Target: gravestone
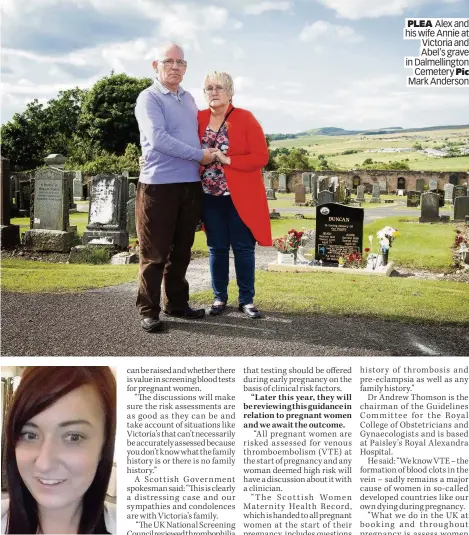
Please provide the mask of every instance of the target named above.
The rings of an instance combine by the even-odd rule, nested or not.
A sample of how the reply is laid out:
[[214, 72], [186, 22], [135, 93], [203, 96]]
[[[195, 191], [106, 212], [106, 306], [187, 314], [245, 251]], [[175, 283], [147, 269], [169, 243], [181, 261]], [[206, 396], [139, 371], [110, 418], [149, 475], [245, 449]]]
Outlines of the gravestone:
[[364, 185], [358, 185], [356, 189], [357, 189], [357, 201], [362, 202], [365, 200], [365, 189]]
[[433, 192], [426, 192], [421, 195], [421, 215], [418, 222], [440, 222], [439, 211], [439, 195]]
[[277, 200], [275, 193], [275, 190], [272, 188], [268, 188], [266, 191], [266, 196], [267, 200]]
[[280, 173], [278, 178], [279, 180], [279, 184], [277, 192], [280, 193], [287, 193], [287, 179], [286, 174], [282, 173]]
[[302, 184], [295, 187], [295, 203], [305, 204], [306, 200], [306, 195], [305, 186]]
[[364, 211], [362, 208], [357, 208], [331, 203], [327, 203], [316, 207], [316, 229], [315, 258], [324, 262], [337, 264], [339, 257], [344, 257], [357, 252], [362, 253], [363, 233]]
[[120, 174], [124, 177], [128, 179], [129, 177], [130, 179], [130, 171], [127, 169], [123, 169]]
[[132, 196], [127, 203], [127, 230], [129, 238], [133, 238], [137, 236], [136, 221], [136, 215], [135, 211], [136, 205], [136, 196]]
[[311, 173], [309, 173], [305, 172], [307, 173], [302, 173], [302, 183], [305, 188], [305, 193], [310, 193], [311, 191]]
[[437, 189], [433, 191], [439, 195], [439, 207], [444, 207], [445, 205], [445, 194], [444, 190], [438, 189]]
[[455, 199], [454, 208], [454, 221], [460, 221], [464, 222], [467, 216], [469, 216], [469, 196], [460, 196]]
[[445, 199], [445, 204], [453, 204], [453, 199], [454, 185], [450, 183], [448, 183], [444, 185]]
[[380, 193], [387, 193], [387, 183], [385, 179], [381, 179], [377, 182], [379, 183]]
[[318, 206], [324, 204], [328, 203], [332, 203], [334, 199], [334, 193], [333, 193], [328, 190], [323, 190], [318, 193], [318, 200], [317, 202]]
[[128, 190], [127, 178], [118, 175], [106, 174], [100, 174], [92, 178], [91, 184], [89, 218], [87, 229], [83, 235], [83, 243], [86, 245], [108, 245], [126, 249], [129, 242], [129, 236], [126, 229], [127, 225], [127, 212]]
[[312, 199], [313, 201], [317, 201], [318, 187], [318, 177], [313, 172], [311, 175], [311, 187]]
[[136, 197], [136, 186], [134, 183], [130, 183], [128, 186], [128, 195], [129, 199]]
[[[334, 192], [335, 192], [338, 186], [339, 182], [339, 178], [336, 176], [332, 176], [329, 180], [329, 189]], [[332, 190], [331, 188], [332, 186]]]
[[31, 196], [32, 200], [31, 213], [31, 230], [24, 232], [24, 243], [26, 247], [34, 250], [45, 251], [66, 252], [70, 251], [73, 234], [69, 227], [69, 205], [70, 197], [69, 193], [70, 183], [69, 178], [60, 170], [56, 168], [43, 168], [36, 170], [34, 179], [31, 183]]
[[425, 182], [424, 179], [418, 178], [420, 179], [416, 179], [416, 190], [422, 192], [424, 191]]
[[324, 191], [328, 189], [329, 185], [329, 177], [325, 176], [319, 176], [318, 183], [318, 192]]
[[75, 171], [75, 177], [73, 180], [73, 200], [76, 201], [83, 201], [84, 199], [84, 193], [82, 176], [82, 172], [80, 171]]
[[414, 190], [410, 190], [408, 191], [407, 192], [407, 207], [416, 207], [420, 206], [420, 201], [421, 193], [418, 191]]
[[263, 180], [265, 188], [267, 189], [271, 187], [270, 178], [270, 172], [264, 172], [263, 175]]
[[379, 203], [381, 202], [380, 197], [380, 187], [379, 183], [373, 183], [372, 192], [372, 198], [370, 199], [370, 203]]
[[29, 179], [27, 180], [20, 180], [19, 184], [19, 188], [16, 201], [18, 208], [20, 217], [30, 217], [31, 199], [31, 180]]
[[438, 185], [437, 180], [433, 179], [432, 178], [429, 182], [429, 190], [432, 191], [436, 190], [438, 187]]
[[10, 190], [11, 186], [10, 169], [10, 160], [5, 158], [1, 157], [1, 174], [0, 179], [1, 197], [0, 210], [1, 208], [0, 227], [0, 243], [1, 249], [5, 249], [17, 246], [20, 242], [20, 226], [11, 224], [11, 195]]
[[347, 196], [346, 186], [344, 181], [339, 181], [339, 184], [336, 190], [336, 194], [337, 202], [342, 204], [345, 200]]
[[465, 186], [455, 186], [453, 192], [453, 204], [455, 204], [456, 198], [460, 197], [464, 197], [467, 196], [467, 187]]

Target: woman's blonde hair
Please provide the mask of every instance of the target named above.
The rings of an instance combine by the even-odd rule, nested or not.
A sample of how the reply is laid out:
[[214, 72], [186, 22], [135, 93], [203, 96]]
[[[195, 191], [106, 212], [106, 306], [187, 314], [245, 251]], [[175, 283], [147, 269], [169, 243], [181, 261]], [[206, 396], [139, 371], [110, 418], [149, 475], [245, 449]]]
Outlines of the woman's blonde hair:
[[208, 81], [217, 82], [225, 88], [231, 99], [234, 93], [234, 86], [232, 77], [226, 72], [210, 71], [206, 76], [204, 82], [204, 87], [206, 86]]

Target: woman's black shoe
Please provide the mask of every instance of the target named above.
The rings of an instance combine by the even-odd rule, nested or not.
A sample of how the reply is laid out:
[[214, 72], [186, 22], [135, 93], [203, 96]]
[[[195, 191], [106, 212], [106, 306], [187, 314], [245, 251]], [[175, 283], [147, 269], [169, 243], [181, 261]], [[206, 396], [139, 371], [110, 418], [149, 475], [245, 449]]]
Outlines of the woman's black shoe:
[[208, 312], [210, 316], [217, 316], [221, 314], [225, 311], [227, 306], [225, 302], [220, 304], [212, 304]]
[[253, 319], [260, 318], [262, 317], [260, 312], [255, 306], [251, 306], [243, 305], [239, 304], [239, 310], [245, 313], [248, 317]]

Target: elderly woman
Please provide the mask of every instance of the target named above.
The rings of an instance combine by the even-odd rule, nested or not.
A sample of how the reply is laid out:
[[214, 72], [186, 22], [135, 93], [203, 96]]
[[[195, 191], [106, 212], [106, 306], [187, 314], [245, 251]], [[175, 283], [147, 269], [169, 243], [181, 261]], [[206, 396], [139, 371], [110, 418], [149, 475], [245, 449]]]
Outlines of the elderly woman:
[[229, 255], [230, 245], [233, 251], [239, 295], [238, 299], [239, 307], [249, 318], [258, 318], [262, 315], [253, 303], [255, 292], [255, 243], [265, 246], [272, 246], [272, 240], [268, 205], [261, 170], [268, 163], [268, 150], [263, 129], [250, 111], [232, 106], [233, 80], [228, 73], [213, 71], [205, 77], [204, 92], [209, 108], [198, 113], [199, 132], [202, 148], [217, 148], [216, 161], [201, 168], [201, 176], [204, 195], [203, 204], [203, 220], [207, 236], [212, 284], [215, 299], [209, 311], [212, 316], [220, 315], [226, 308], [228, 297], [229, 269]]

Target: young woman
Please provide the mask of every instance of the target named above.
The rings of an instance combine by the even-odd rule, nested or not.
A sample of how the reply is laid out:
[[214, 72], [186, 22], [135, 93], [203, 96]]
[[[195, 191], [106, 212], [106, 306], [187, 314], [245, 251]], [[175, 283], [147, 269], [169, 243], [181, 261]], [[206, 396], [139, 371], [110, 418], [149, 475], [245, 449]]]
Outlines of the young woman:
[[15, 534], [116, 534], [115, 510], [114, 506], [104, 503], [113, 463], [116, 417], [116, 385], [114, 376], [108, 367], [96, 366], [58, 367], [26, 367], [8, 414], [5, 427], [6, 439], [6, 458], [9, 500], [2, 500], [2, 533]]
[[261, 170], [268, 163], [268, 150], [263, 129], [250, 111], [232, 106], [233, 80], [229, 74], [222, 72], [211, 72], [205, 77], [204, 92], [209, 108], [198, 113], [199, 132], [202, 148], [217, 148], [217, 161], [202, 167], [201, 176], [204, 195], [203, 204], [203, 220], [207, 237], [212, 285], [215, 299], [209, 311], [209, 315], [219, 315], [225, 310], [228, 298], [229, 268], [229, 250], [232, 246], [239, 292], [238, 301], [239, 309], [252, 319], [262, 316], [253, 301], [255, 293], [255, 243], [265, 246], [272, 246], [272, 240], [268, 205]]

